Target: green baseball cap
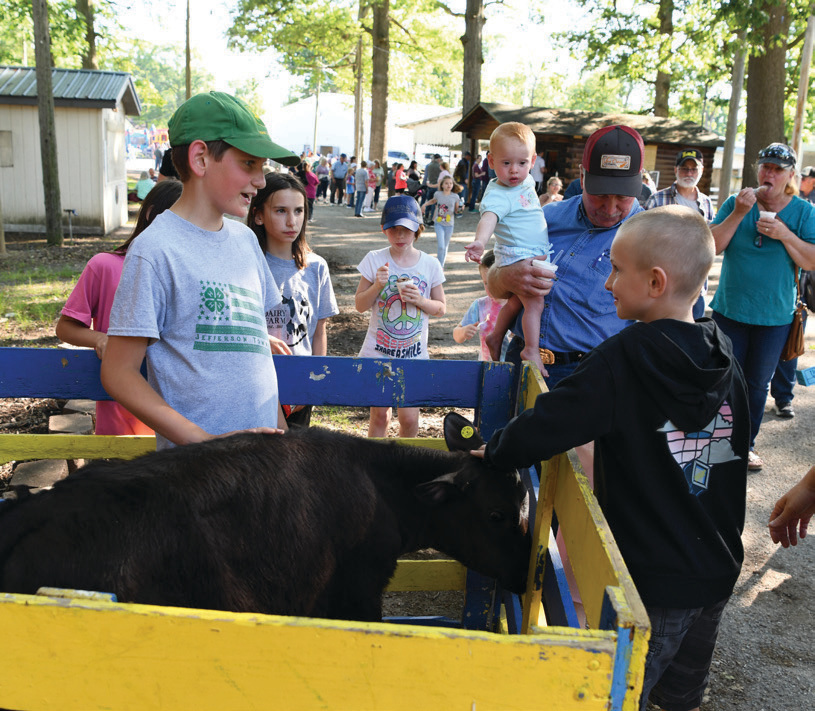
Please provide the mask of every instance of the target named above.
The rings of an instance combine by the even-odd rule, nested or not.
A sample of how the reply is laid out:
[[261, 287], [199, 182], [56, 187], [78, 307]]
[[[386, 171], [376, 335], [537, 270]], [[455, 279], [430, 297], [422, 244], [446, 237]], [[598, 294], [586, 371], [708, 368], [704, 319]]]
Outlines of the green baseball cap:
[[290, 151], [272, 142], [263, 121], [240, 99], [226, 93], [213, 91], [192, 96], [175, 111], [168, 124], [170, 145], [175, 146], [188, 145], [197, 140], [210, 141], [221, 140], [236, 148], [256, 157], [269, 158], [285, 165], [297, 165], [300, 161], [299, 157]]

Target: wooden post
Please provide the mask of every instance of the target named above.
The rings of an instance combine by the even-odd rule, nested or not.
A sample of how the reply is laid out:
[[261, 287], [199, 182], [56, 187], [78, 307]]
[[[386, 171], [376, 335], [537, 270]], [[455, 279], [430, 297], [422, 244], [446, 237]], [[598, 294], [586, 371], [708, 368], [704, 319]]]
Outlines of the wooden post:
[[744, 82], [745, 52], [743, 48], [744, 32], [738, 34], [738, 48], [735, 54], [731, 80], [731, 95], [729, 105], [727, 128], [720, 177], [719, 189], [717, 203], [717, 208], [721, 206], [730, 194], [733, 159], [738, 125], [738, 114]]
[[190, 2], [187, 0], [186, 5], [186, 17], [185, 34], [186, 40], [185, 63], [185, 94], [187, 100], [191, 98], [191, 58], [190, 35]]
[[[354, 97], [354, 154], [357, 158], [357, 166], [364, 158], [363, 113], [364, 109], [363, 102], [363, 36], [364, 30], [361, 30], [357, 42], [354, 65], [355, 84]], [[359, 0], [358, 18], [360, 25], [367, 14], [368, 6], [364, 0]]]
[[47, 0], [32, 0], [32, 13], [34, 30], [37, 91], [41, 157], [42, 164], [46, 238], [49, 245], [61, 247], [63, 243], [62, 226], [62, 216], [58, 169], [52, 77], [51, 46]]
[[4, 256], [7, 254], [4, 229], [2, 208], [2, 204], [0, 204], [0, 256]]
[[317, 83], [315, 95], [314, 123], [313, 132], [313, 137], [312, 150], [316, 155], [320, 155], [317, 147], [318, 125], [319, 109], [322, 75], [323, 70], [322, 65], [318, 65], [317, 72]]

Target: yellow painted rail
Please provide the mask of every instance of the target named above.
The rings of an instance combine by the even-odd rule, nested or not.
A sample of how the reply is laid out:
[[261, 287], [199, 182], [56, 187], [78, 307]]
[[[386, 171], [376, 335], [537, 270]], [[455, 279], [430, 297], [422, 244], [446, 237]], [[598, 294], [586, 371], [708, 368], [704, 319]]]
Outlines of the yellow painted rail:
[[75, 600], [63, 601], [19, 595], [0, 595], [0, 624], [4, 639], [4, 674], [0, 702], [6, 709], [84, 711], [90, 709], [232, 711], [267, 709], [310, 709], [414, 711], [418, 709], [506, 710], [539, 709], [608, 709], [616, 635], [611, 631], [546, 630], [525, 637], [397, 625], [338, 622], [311, 619], [213, 612]]
[[[155, 450], [155, 436], [68, 435], [50, 434], [28, 435], [0, 435], [0, 465], [13, 461], [22, 461], [34, 459], [92, 459], [111, 458], [132, 459]], [[433, 438], [407, 438], [399, 441], [405, 444], [436, 449], [447, 449], [444, 440]]]

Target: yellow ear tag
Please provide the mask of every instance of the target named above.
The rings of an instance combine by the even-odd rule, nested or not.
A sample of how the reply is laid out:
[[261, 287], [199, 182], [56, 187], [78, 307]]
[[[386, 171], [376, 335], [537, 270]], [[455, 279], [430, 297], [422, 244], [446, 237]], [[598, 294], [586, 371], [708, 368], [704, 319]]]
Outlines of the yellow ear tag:
[[473, 437], [474, 431], [472, 427], [470, 426], [466, 426], [462, 428], [461, 432], [461, 436], [466, 439]]

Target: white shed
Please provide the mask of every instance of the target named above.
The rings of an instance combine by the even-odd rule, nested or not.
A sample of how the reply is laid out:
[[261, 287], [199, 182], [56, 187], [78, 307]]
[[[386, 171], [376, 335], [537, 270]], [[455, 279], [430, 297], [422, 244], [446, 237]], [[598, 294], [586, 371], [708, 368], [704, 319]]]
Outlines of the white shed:
[[413, 121], [400, 123], [400, 127], [406, 129], [412, 129], [415, 144], [419, 144], [460, 148], [463, 140], [463, 133], [451, 131], [453, 127], [462, 119], [462, 111], [458, 110], [440, 115]]
[[[86, 234], [106, 234], [127, 222], [127, 180], [125, 164], [125, 115], [140, 115], [141, 106], [129, 73], [106, 71], [54, 69], [52, 73], [59, 179], [62, 209], [75, 211], [72, 224]], [[0, 200], [5, 231], [44, 232], [45, 218], [35, 68], [0, 66]]]

